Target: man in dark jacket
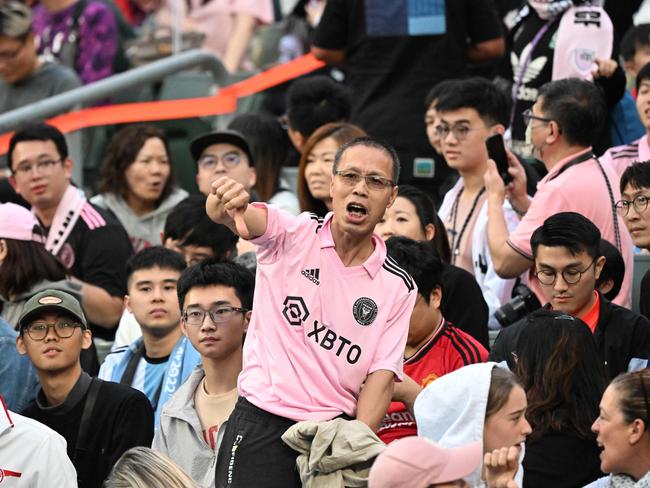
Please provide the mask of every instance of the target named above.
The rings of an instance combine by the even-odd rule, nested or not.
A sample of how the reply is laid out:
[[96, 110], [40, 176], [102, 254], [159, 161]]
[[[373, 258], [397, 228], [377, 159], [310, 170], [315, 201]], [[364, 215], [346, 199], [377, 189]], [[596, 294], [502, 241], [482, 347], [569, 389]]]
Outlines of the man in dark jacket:
[[[596, 283], [606, 260], [599, 252], [600, 232], [594, 224], [582, 215], [572, 212], [561, 212], [550, 217], [531, 235], [531, 246], [535, 262], [535, 275], [548, 302], [546, 308], [562, 311], [579, 318], [589, 326], [609, 377], [613, 378], [622, 372], [647, 368], [650, 355], [650, 322], [647, 318], [610, 302], [596, 291]], [[523, 320], [501, 331], [493, 347], [488, 359], [499, 362], [506, 361], [511, 370], [515, 368], [517, 355], [516, 344], [524, 324]]]

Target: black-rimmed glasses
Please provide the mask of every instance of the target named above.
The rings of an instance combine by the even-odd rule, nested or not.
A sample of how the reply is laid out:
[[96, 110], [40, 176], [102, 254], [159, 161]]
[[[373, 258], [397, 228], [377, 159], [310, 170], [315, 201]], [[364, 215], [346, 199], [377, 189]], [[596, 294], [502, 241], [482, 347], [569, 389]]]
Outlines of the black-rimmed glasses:
[[522, 114], [523, 121], [525, 125], [529, 125], [529, 124], [531, 120], [535, 120], [547, 123], [551, 123], [552, 119], [535, 115], [533, 113], [532, 109], [526, 109]]
[[647, 209], [650, 197], [643, 195], [638, 195], [631, 200], [626, 200], [622, 199], [615, 204], [623, 216], [627, 216], [632, 205], [637, 213], [642, 213]]
[[583, 270], [572, 268], [558, 272], [554, 270], [547, 269], [543, 269], [534, 273], [539, 282], [544, 285], [552, 285], [555, 283], [558, 273], [562, 275], [563, 280], [568, 284], [574, 285], [579, 282], [583, 274], [593, 266], [597, 259], [595, 259]]
[[194, 326], [201, 326], [205, 319], [206, 315], [208, 315], [213, 323], [223, 323], [229, 321], [238, 313], [245, 313], [249, 311], [243, 308], [230, 306], [221, 306], [206, 310], [202, 308], [189, 308], [183, 312], [183, 319], [186, 324]]
[[43, 341], [47, 336], [50, 328], [52, 328], [57, 336], [62, 339], [70, 338], [74, 333], [75, 328], [82, 327], [82, 325], [74, 322], [60, 321], [55, 323], [39, 322], [34, 322], [25, 327], [26, 332], [31, 339], [35, 341]]

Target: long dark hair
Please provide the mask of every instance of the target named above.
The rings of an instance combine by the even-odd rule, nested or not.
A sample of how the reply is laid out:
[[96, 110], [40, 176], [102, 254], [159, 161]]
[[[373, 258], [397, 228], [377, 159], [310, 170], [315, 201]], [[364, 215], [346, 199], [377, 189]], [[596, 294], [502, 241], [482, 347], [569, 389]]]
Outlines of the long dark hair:
[[68, 273], [67, 269], [56, 257], [46, 250], [43, 244], [31, 241], [22, 241], [11, 239], [4, 239], [7, 249], [7, 254], [0, 267], [0, 295], [10, 300], [12, 296], [18, 295], [27, 291], [33, 286], [42, 280], [57, 281], [65, 279]]
[[327, 214], [327, 206], [320, 200], [315, 199], [311, 194], [307, 185], [305, 177], [305, 171], [307, 164], [307, 160], [315, 145], [326, 139], [331, 138], [340, 146], [357, 138], [367, 135], [362, 129], [353, 124], [342, 122], [332, 122], [324, 125], [317, 129], [307, 140], [302, 150], [299, 166], [297, 180], [297, 191], [300, 204], [301, 210], [315, 213], [321, 216]]
[[261, 200], [266, 202], [279, 190], [281, 170], [287, 159], [290, 142], [286, 132], [278, 120], [271, 115], [259, 113], [241, 114], [231, 121], [227, 128], [239, 132], [245, 137], [252, 153], [257, 177], [255, 186], [255, 190]]
[[599, 412], [599, 402], [606, 385], [606, 374], [592, 334], [588, 327], [578, 319], [558, 311], [538, 310], [527, 317], [517, 344], [517, 364], [515, 372], [522, 382], [528, 399], [528, 407], [526, 415], [533, 429], [531, 439], [537, 439], [551, 431], [570, 432], [585, 440], [594, 440], [594, 435], [591, 430], [593, 419], [597, 417]]
[[450, 263], [451, 259], [451, 252], [446, 230], [443, 223], [437, 213], [434, 202], [425, 192], [414, 186], [410, 185], [399, 185], [398, 196], [405, 198], [414, 205], [423, 233], [427, 225], [433, 224], [435, 231], [434, 237], [431, 243], [441, 260], [446, 263]]
[[[106, 155], [101, 163], [98, 193], [108, 193], [121, 196], [125, 201], [128, 197], [129, 189], [126, 177], [126, 169], [136, 161], [137, 156], [148, 139], [157, 138], [163, 141], [168, 157], [170, 153], [168, 142], [164, 131], [156, 126], [139, 124], [128, 126], [117, 132], [112, 138], [107, 148]], [[170, 172], [159, 200], [156, 205], [160, 204], [172, 192], [175, 182], [173, 168], [170, 160]]]

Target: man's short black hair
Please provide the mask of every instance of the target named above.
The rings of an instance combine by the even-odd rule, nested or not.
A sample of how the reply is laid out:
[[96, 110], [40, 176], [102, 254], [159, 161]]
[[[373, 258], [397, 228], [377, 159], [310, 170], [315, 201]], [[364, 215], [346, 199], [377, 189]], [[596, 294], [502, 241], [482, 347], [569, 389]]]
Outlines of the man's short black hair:
[[55, 144], [58, 153], [61, 160], [65, 160], [68, 156], [68, 147], [64, 136], [58, 129], [48, 124], [42, 123], [28, 125], [22, 129], [15, 132], [10, 140], [7, 155], [8, 164], [13, 173], [13, 153], [17, 144], [21, 142], [38, 141], [51, 141]]
[[181, 272], [187, 267], [183, 256], [176, 252], [161, 246], [154, 246], [142, 250], [128, 259], [126, 264], [127, 278], [127, 283], [136, 271], [155, 268], [167, 269]]
[[194, 287], [206, 287], [219, 285], [233, 288], [236, 296], [238, 297], [241, 303], [241, 307], [251, 311], [253, 304], [253, 297], [255, 285], [255, 278], [252, 272], [240, 265], [232, 262], [214, 262], [209, 260], [187, 268], [181, 275], [177, 284], [177, 292], [180, 309], [183, 310], [187, 293]]
[[[459, 80], [452, 79], [450, 80], [444, 80], [440, 82], [433, 86], [427, 94], [425, 98], [425, 109], [428, 110], [434, 102], [435, 102], [445, 93], [449, 90], [453, 89], [454, 84]], [[437, 102], [436, 107], [437, 109]]]
[[636, 77], [635, 84], [637, 92], [640, 90], [641, 84], [644, 81], [650, 81], [650, 62], [644, 65], [638, 72]]
[[222, 260], [235, 255], [238, 238], [229, 228], [224, 225], [216, 223], [207, 216], [205, 208], [206, 196], [199, 194], [190, 196], [177, 204], [169, 214], [166, 220], [163, 233], [163, 241], [169, 238], [176, 240], [180, 246], [193, 246], [208, 247], [212, 249], [215, 259]]
[[621, 40], [620, 45], [620, 53], [624, 60], [625, 61], [629, 61], [633, 59], [637, 50], [643, 47], [650, 47], [650, 24], [645, 23], [630, 27]]
[[382, 140], [369, 136], [362, 136], [354, 139], [342, 145], [338, 150], [335, 155], [333, 166], [333, 174], [336, 173], [340, 160], [345, 151], [356, 146], [362, 146], [377, 149], [383, 152], [391, 159], [392, 165], [392, 180], [396, 185], [399, 180], [400, 172], [400, 164], [398, 155], [392, 145]]
[[587, 147], [592, 145], [596, 136], [605, 122], [607, 110], [601, 91], [594, 83], [576, 78], [569, 78], [549, 82], [543, 85], [538, 92], [541, 99], [541, 110], [544, 116], [553, 120], [557, 123], [564, 138], [569, 144]]
[[348, 121], [351, 111], [351, 95], [348, 88], [327, 76], [319, 75], [299, 79], [293, 82], [287, 93], [287, 117], [290, 128], [298, 132], [307, 138], [317, 129], [326, 123]]
[[625, 169], [621, 176], [620, 183], [620, 190], [622, 194], [628, 185], [635, 189], [639, 189], [650, 188], [650, 159], [649, 161], [637, 162], [632, 164]]
[[447, 112], [467, 108], [476, 110], [480, 118], [488, 125], [500, 124], [507, 128], [509, 124], [511, 102], [508, 96], [493, 83], [484, 78], [474, 77], [469, 79], [454, 80], [453, 85], [444, 86], [437, 99], [436, 108], [437, 112]]
[[534, 231], [530, 240], [533, 257], [536, 258], [538, 247], [542, 245], [548, 247], [564, 247], [574, 256], [584, 251], [593, 259], [600, 257], [600, 248], [601, 234], [598, 228], [587, 218], [577, 212], [562, 212], [553, 215], [545, 220], [543, 224]]
[[611, 280], [613, 284], [612, 289], [603, 296], [611, 301], [619, 294], [624, 279], [625, 271], [625, 262], [620, 252], [615, 246], [605, 239], [601, 239], [600, 246], [600, 255], [605, 256], [606, 261], [596, 282], [596, 288], [598, 288], [604, 283]]
[[408, 273], [412, 276], [418, 288], [418, 291], [428, 305], [433, 290], [438, 287], [443, 290], [442, 275], [442, 263], [431, 246], [426, 242], [418, 241], [402, 236], [393, 236], [386, 241], [387, 250], [389, 255]]

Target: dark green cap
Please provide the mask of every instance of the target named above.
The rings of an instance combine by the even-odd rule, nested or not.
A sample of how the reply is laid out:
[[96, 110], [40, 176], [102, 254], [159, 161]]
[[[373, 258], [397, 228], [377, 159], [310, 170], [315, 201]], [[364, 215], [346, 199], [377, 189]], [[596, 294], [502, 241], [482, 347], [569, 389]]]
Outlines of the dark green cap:
[[38, 293], [30, 298], [25, 304], [21, 315], [18, 321], [19, 328], [21, 329], [29, 324], [35, 315], [48, 311], [63, 312], [74, 317], [87, 329], [87, 322], [79, 302], [74, 296], [62, 291], [53, 289], [49, 289]]

